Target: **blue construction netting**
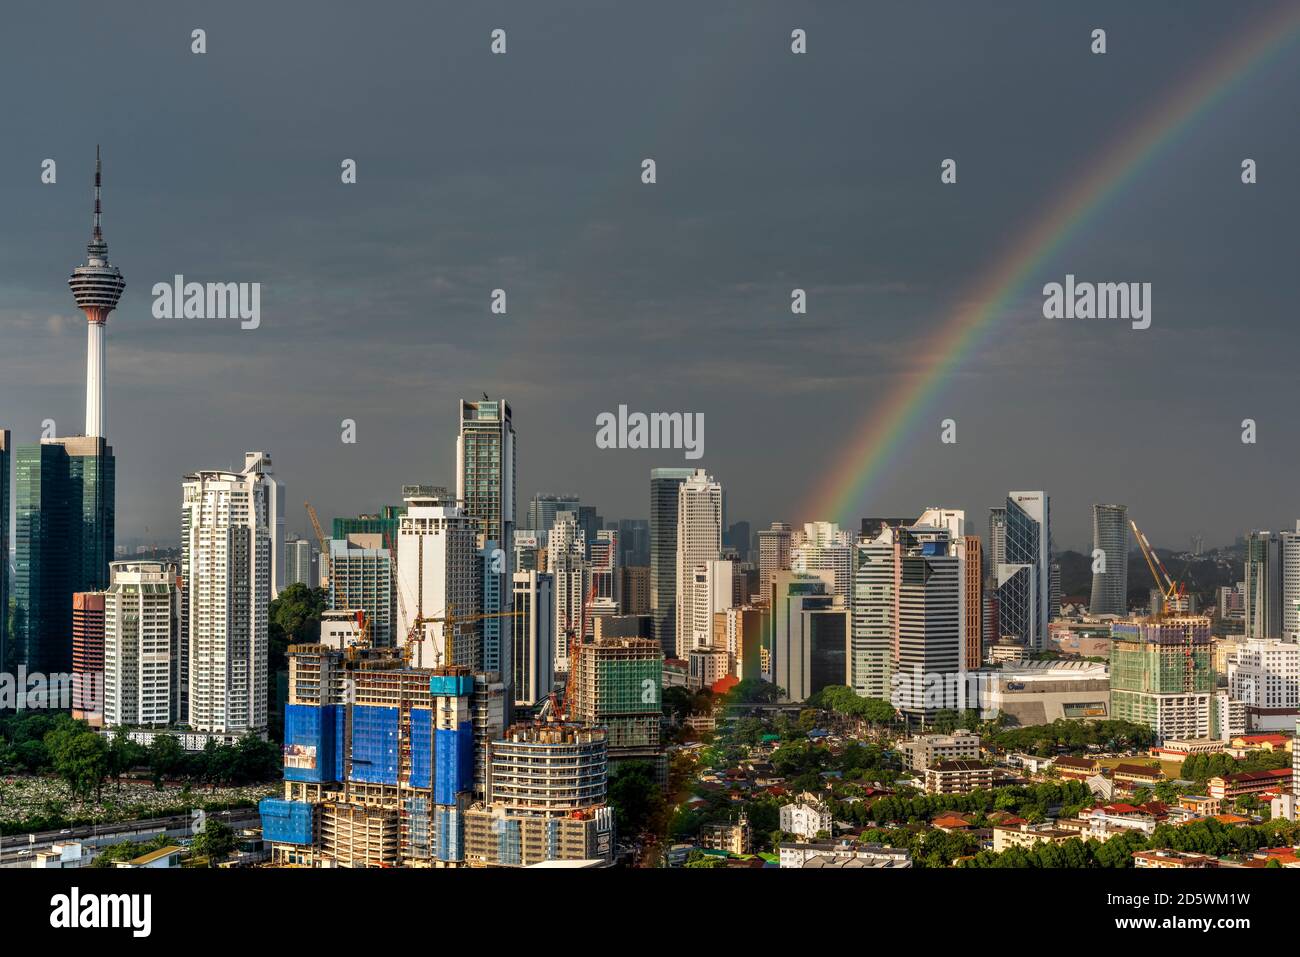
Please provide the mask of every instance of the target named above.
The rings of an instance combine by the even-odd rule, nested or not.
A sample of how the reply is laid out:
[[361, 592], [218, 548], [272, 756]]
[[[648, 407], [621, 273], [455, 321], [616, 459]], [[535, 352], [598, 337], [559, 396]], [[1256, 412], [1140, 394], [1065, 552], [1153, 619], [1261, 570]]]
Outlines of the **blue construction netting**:
[[463, 831], [463, 818], [458, 807], [437, 806], [434, 810], [437, 839], [437, 860], [445, 862], [459, 862], [464, 860]]
[[474, 680], [472, 675], [436, 675], [430, 677], [430, 693], [435, 696], [465, 696], [472, 693], [474, 686]]
[[314, 807], [309, 803], [273, 798], [265, 798], [258, 804], [262, 823], [263, 840], [272, 843], [283, 843], [299, 845], [309, 845], [313, 843], [313, 821]]
[[438, 728], [435, 732], [435, 751], [436, 757], [434, 795], [434, 802], [439, 805], [452, 805], [456, 803], [456, 795], [472, 789], [474, 770], [473, 735], [471, 722], [463, 721], [456, 730]]
[[431, 786], [434, 760], [433, 753], [433, 738], [432, 713], [430, 709], [416, 708], [411, 710], [410, 725], [411, 770], [410, 783], [411, 787], [426, 788]]
[[398, 784], [398, 708], [354, 704], [352, 714], [351, 780], [361, 783]]
[[285, 712], [284, 774], [285, 780], [311, 782], [331, 782], [340, 780], [343, 715], [342, 707], [337, 705], [319, 706], [289, 704]]

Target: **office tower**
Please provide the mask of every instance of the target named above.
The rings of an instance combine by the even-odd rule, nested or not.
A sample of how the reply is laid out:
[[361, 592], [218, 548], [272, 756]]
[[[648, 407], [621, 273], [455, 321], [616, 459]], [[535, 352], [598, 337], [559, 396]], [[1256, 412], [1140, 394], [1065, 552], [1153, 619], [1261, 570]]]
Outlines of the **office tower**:
[[9, 544], [11, 453], [12, 443], [10, 430], [0, 428], [0, 672], [13, 672], [16, 664], [10, 661], [8, 625], [9, 621], [9, 565], [8, 552]]
[[590, 551], [597, 539], [597, 534], [604, 529], [604, 520], [597, 512], [594, 506], [579, 505], [577, 512], [577, 520], [583, 531], [587, 549]]
[[768, 529], [757, 532], [759, 556], [759, 585], [761, 600], [766, 601], [770, 594], [771, 584], [777, 572], [791, 569], [792, 528], [788, 523], [774, 521]]
[[1246, 707], [1256, 709], [1300, 709], [1300, 645], [1288, 640], [1250, 638], [1238, 645], [1231, 654], [1227, 670], [1229, 696], [1232, 701], [1242, 702]]
[[579, 498], [575, 495], [554, 495], [537, 493], [529, 504], [527, 527], [544, 534], [552, 528], [558, 513], [566, 511], [577, 515], [580, 507]]
[[72, 629], [72, 659], [73, 689], [72, 716], [86, 721], [93, 726], [100, 726], [103, 722], [104, 628], [105, 592], [78, 592], [73, 594]]
[[[697, 567], [720, 557], [722, 521], [722, 488], [704, 469], [698, 469], [678, 487], [679, 505], [677, 528], [676, 622], [675, 629], [676, 658], [683, 659], [693, 645], [697, 618], [694, 605], [693, 575]], [[706, 616], [705, 641], [711, 633], [711, 618]]]
[[752, 534], [750, 522], [740, 521], [729, 525], [723, 535], [723, 547], [734, 549], [740, 561], [745, 562], [750, 561], [750, 553], [752, 546]]
[[715, 559], [696, 566], [690, 578], [692, 617], [689, 627], [690, 640], [687, 650], [711, 648], [713, 644], [715, 615], [735, 605], [734, 595], [735, 563], [729, 560]]
[[270, 595], [272, 599], [276, 598], [285, 586], [286, 558], [284, 547], [286, 532], [284, 509], [286, 492], [284, 484], [275, 479], [271, 455], [263, 451], [245, 452], [245, 463], [242, 474], [256, 476], [264, 490], [261, 506], [265, 513], [263, 518], [268, 530], [270, 542]]
[[650, 488], [651, 612], [654, 623], [654, 638], [660, 642], [666, 656], [674, 656], [677, 652], [676, 623], [677, 619], [677, 530], [679, 503], [678, 489], [695, 471], [688, 468], [659, 468], [651, 470]]
[[101, 227], [101, 161], [97, 145], [92, 236], [87, 248], [87, 263], [76, 267], [68, 281], [77, 305], [86, 315], [88, 327], [85, 436], [92, 438], [103, 438], [106, 434], [105, 371], [106, 367], [106, 324], [109, 315], [117, 306], [126, 285], [119, 269], [110, 263]]
[[614, 825], [613, 811], [605, 804], [608, 778], [605, 731], [572, 724], [513, 724], [501, 740], [490, 743], [490, 802], [474, 804], [465, 814], [465, 861], [471, 865], [525, 867], [553, 860], [613, 860]]
[[528, 570], [515, 572], [512, 578], [513, 609], [518, 615], [509, 620], [513, 644], [512, 653], [512, 690], [514, 704], [531, 708], [541, 702], [552, 691], [555, 666], [555, 601], [553, 581], [551, 574]]
[[104, 590], [108, 583], [108, 566], [114, 551], [115, 458], [103, 437], [46, 438], [39, 443], [18, 445], [15, 456], [15, 529], [14, 626], [9, 645], [13, 666], [25, 666], [30, 672], [65, 673], [71, 669], [71, 617], [73, 592]]
[[[480, 552], [480, 610], [485, 615], [497, 615], [510, 610], [511, 590], [510, 577], [503, 551], [494, 540], [487, 540]], [[497, 674], [502, 679], [508, 681], [511, 676], [511, 660], [512, 643], [508, 617], [487, 617], [482, 622], [482, 647], [480, 671]]]
[[650, 523], [643, 519], [621, 519], [616, 523], [619, 536], [620, 564], [626, 566], [635, 566], [650, 567]]
[[111, 583], [103, 598], [104, 620], [104, 725], [111, 727], [162, 727], [171, 723], [175, 714], [172, 698], [173, 674], [177, 649], [178, 595], [174, 567], [158, 562], [114, 562], [111, 567]]
[[1279, 586], [1280, 598], [1280, 636], [1292, 641], [1300, 641], [1300, 521], [1297, 521], [1295, 531], [1279, 533], [1280, 579]]
[[982, 543], [978, 535], [964, 535], [958, 541], [959, 564], [962, 578], [963, 640], [965, 667], [969, 670], [977, 669], [982, 664], [983, 650], [984, 599], [984, 581], [982, 569]]
[[1245, 636], [1249, 638], [1282, 638], [1282, 556], [1280, 538], [1267, 531], [1252, 531], [1246, 540], [1245, 573]]
[[729, 608], [715, 615], [715, 635], [713, 646], [727, 650], [731, 672], [738, 679], [762, 679], [762, 653], [765, 634], [765, 610], [748, 604]]
[[1217, 609], [1220, 618], [1225, 621], [1244, 621], [1245, 615], [1245, 583], [1241, 582], [1231, 586], [1221, 586], [1217, 593]]
[[401, 516], [405, 514], [406, 506], [385, 505], [378, 514], [365, 514], [355, 517], [337, 517], [332, 520], [332, 538], [336, 540], [346, 540], [351, 536], [360, 534], [377, 535], [381, 543], [386, 547], [393, 547], [397, 539]]
[[588, 546], [591, 568], [593, 595], [596, 600], [607, 599], [614, 602], [616, 610], [621, 604], [621, 577], [618, 563], [619, 547], [616, 530], [601, 529], [596, 532], [596, 541], [590, 541]]
[[792, 570], [806, 572], [829, 570], [834, 573], [834, 594], [845, 596], [846, 604], [851, 603], [854, 559], [854, 548], [849, 533], [841, 530], [837, 524], [828, 522], [814, 522], [805, 524], [792, 535], [789, 557], [789, 566]]
[[1045, 492], [1013, 492], [1008, 493], [1005, 510], [1004, 560], [995, 565], [998, 587], [1001, 628], [1004, 634], [1018, 637], [1029, 651], [1041, 651], [1045, 644], [1051, 616], [1051, 560], [1050, 501]]
[[802, 702], [826, 686], [847, 684], [848, 648], [851, 627], [849, 610], [843, 596], [833, 594], [834, 572], [824, 570], [813, 573], [777, 571], [771, 586], [768, 646], [771, 650], [771, 680], [782, 692], [779, 700], [783, 702]]
[[315, 587], [317, 578], [316, 573], [315, 549], [310, 539], [292, 538], [285, 541], [285, 587], [294, 584], [303, 584], [310, 588]]
[[371, 644], [377, 647], [402, 646], [407, 634], [397, 632], [396, 579], [391, 548], [381, 546], [381, 535], [374, 533], [354, 533], [343, 540], [331, 539], [328, 544], [330, 573], [328, 585], [330, 610], [363, 611], [369, 624]]
[[591, 581], [591, 566], [585, 556], [585, 533], [578, 523], [576, 513], [560, 512], [550, 533], [547, 550], [547, 566], [555, 587], [555, 671], [568, 672], [575, 644], [589, 634], [592, 627], [587, 597]]
[[938, 710], [962, 710], [976, 705], [965, 696], [965, 660], [962, 625], [960, 558], [953, 553], [948, 529], [934, 526], [916, 526], [900, 530], [897, 540], [896, 648], [891, 699], [911, 724], [929, 722]]
[[480, 565], [477, 522], [440, 487], [411, 487], [405, 500], [407, 509], [399, 524], [397, 552], [398, 631], [403, 640], [415, 630], [417, 641], [415, 664], [420, 667], [459, 665], [474, 670], [481, 669], [482, 649], [480, 622], [468, 621], [454, 625], [452, 648], [446, 648], [444, 640], [447, 616], [473, 616], [480, 612]]
[[615, 777], [628, 762], [648, 761], [655, 769], [657, 780], [666, 785], [666, 764], [661, 746], [663, 652], [656, 641], [638, 637], [609, 637], [582, 643], [575, 656], [566, 693], [570, 720], [590, 726], [599, 726], [607, 730], [607, 754], [610, 777]]
[[1006, 562], [1006, 523], [1007, 509], [1003, 507], [992, 507], [989, 511], [989, 541], [988, 552], [990, 567], [995, 575], [997, 566]]
[[[491, 540], [506, 547], [512, 542], [516, 515], [516, 441], [509, 404], [505, 401], [485, 399], [480, 401], [460, 400], [460, 430], [457, 441], [457, 497], [466, 515], [477, 521], [482, 541]], [[499, 625], [499, 619], [491, 623]]]
[[897, 528], [886, 524], [881, 526], [876, 536], [860, 540], [856, 547], [856, 565], [853, 602], [848, 684], [860, 696], [889, 701], [895, 640], [895, 575]]
[[1127, 570], [1129, 547], [1129, 529], [1126, 505], [1096, 504], [1092, 507], [1094, 564], [1097, 550], [1105, 556], [1105, 572], [1094, 571], [1089, 612], [1094, 615], [1112, 615], [1123, 616], [1127, 611]]
[[216, 470], [192, 473], [183, 480], [181, 577], [183, 588], [178, 666], [184, 673], [185, 692], [179, 710], [181, 721], [195, 730], [226, 733], [264, 730], [267, 725], [268, 613], [272, 575], [270, 530], [267, 524], [269, 491], [263, 476], [255, 471], [236, 473]]
[[650, 595], [651, 585], [650, 567], [646, 566], [625, 566], [619, 570], [621, 581], [620, 589], [622, 599], [621, 610], [625, 615], [651, 615]]
[[516, 529], [513, 533], [513, 559], [511, 567], [516, 571], [539, 571], [545, 569], [545, 560], [541, 555], [545, 549], [545, 533], [529, 529]]
[[1147, 725], [1162, 739], [1191, 739], [1212, 737], [1212, 703], [1215, 687], [1211, 656], [1211, 621], [1201, 616], [1171, 616], [1157, 621], [1115, 621], [1111, 627], [1110, 677], [1111, 685], [1111, 718]]

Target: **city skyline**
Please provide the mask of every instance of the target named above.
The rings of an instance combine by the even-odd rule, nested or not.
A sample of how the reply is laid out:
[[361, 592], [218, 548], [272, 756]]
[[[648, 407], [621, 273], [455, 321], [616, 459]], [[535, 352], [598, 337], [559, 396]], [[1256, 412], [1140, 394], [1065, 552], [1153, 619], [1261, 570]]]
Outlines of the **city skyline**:
[[[1020, 7], [1003, 19], [945, 6], [950, 29], [933, 36], [913, 11], [800, 13], [812, 45], [799, 73], [780, 57], [790, 18], [772, 5], [739, 22], [717, 11], [691, 11], [695, 29], [680, 37], [664, 17], [634, 49], [608, 54], [628, 18], [618, 11], [561, 14], [542, 45], [538, 12], [513, 12], [509, 56], [483, 57], [464, 38], [481, 26], [472, 13], [448, 11], [439, 40], [387, 38], [383, 109], [365, 115], [348, 76], [284, 77], [271, 103], [257, 102], [275, 44], [290, 42], [325, 60], [346, 41], [328, 19], [305, 41], [287, 14], [270, 10], [250, 34], [241, 10], [205, 14], [210, 51], [191, 60], [178, 15], [132, 10], [82, 35], [48, 12], [23, 10], [14, 26], [30, 37], [8, 66], [33, 73], [35, 50], [51, 58], [0, 168], [0, 199], [14, 214], [0, 245], [0, 312], [6, 357], [0, 399], [15, 444], [34, 441], [49, 418], [62, 436], [80, 430], [85, 371], [82, 326], [63, 285], [69, 256], [83, 243], [93, 143], [102, 141], [113, 259], [132, 279], [113, 318], [107, 379], [118, 474], [119, 540], [177, 542], [177, 480], [194, 469], [237, 468], [240, 449], [270, 448], [282, 476], [328, 516], [375, 510], [412, 481], [454, 486], [455, 401], [485, 393], [511, 401], [522, 453], [518, 495], [572, 490], [607, 517], [648, 518], [647, 472], [654, 467], [703, 466], [728, 489], [728, 520], [841, 523], [939, 505], [965, 509], [975, 529], [1008, 488], [1044, 488], [1053, 496], [1057, 547], [1087, 550], [1094, 503], [1123, 502], [1157, 548], [1232, 542], [1253, 528], [1287, 528], [1300, 511], [1285, 475], [1300, 428], [1286, 418], [1289, 294], [1269, 277], [1285, 274], [1287, 218], [1297, 187], [1281, 173], [1298, 133], [1260, 119], [1283, 107], [1298, 70], [1294, 58], [1260, 62], [1226, 93], [1237, 109], [1207, 107], [1078, 234], [1035, 270], [1030, 289], [1068, 274], [1153, 282], [1153, 326], [1042, 320], [1031, 294], [1006, 303], [999, 336], [967, 355], [885, 463], [871, 490], [842, 514], [801, 514], [863, 420], [906, 390], [953, 300], [985, 274], [998, 248], [1088, 171], [1098, 152], [1278, 6], [1261, 2], [1232, 10], [1187, 3], [1179, 22], [1117, 5], [1085, 14]], [[149, 289], [174, 277], [264, 284], [262, 325], [152, 318]], [[708, 424], [704, 457], [596, 447], [596, 416], [619, 408], [702, 412]], [[437, 97], [427, 108], [442, 136], [393, 126], [416, 88], [422, 42], [436, 43], [445, 77], [475, 92]], [[1077, 57], [1078, 72], [1026, 86], [989, 62], [1047, 63]], [[1143, 454], [1194, 479], [1162, 485], [1112, 468]], [[912, 96], [905, 118], [872, 91], [923, 77], [943, 94]], [[708, 111], [693, 102], [685, 66], [751, 82], [718, 86]], [[78, 101], [92, 83], [139, 107], [129, 116]], [[1113, 50], [1092, 62], [1078, 40], [1102, 17]], [[296, 106], [288, 137], [254, 137], [288, 101]], [[1246, 365], [1252, 377], [1225, 400], [1224, 369]], [[589, 111], [608, 118], [601, 130], [562, 135]], [[956, 186], [940, 185], [939, 162], [951, 155], [962, 165]], [[511, 160], [524, 136], [551, 162]], [[1259, 183], [1239, 183], [1242, 156], [1260, 161]], [[808, 313], [790, 314], [790, 288], [808, 290]], [[161, 88], [141, 65], [162, 62], [174, 80]], [[660, 182], [643, 186], [638, 164], [656, 157]], [[576, 83], [595, 64], [608, 75], [599, 89]], [[339, 163], [356, 158], [357, 184], [339, 183]], [[1258, 444], [1240, 442], [1241, 420], [1259, 422]], [[940, 421], [956, 418], [956, 445], [940, 443]], [[87, 51], [103, 42], [130, 54], [102, 60]], [[285, 509], [289, 530], [308, 533], [300, 508]], [[510, 293], [505, 316], [489, 311], [495, 288]], [[57, 181], [41, 183], [41, 158], [57, 160]], [[354, 120], [346, 137], [328, 131], [343, 110]], [[182, 136], [148, 130], [154, 116], [175, 124]], [[356, 444], [339, 441], [344, 419], [356, 422]], [[869, 38], [868, 59], [849, 55], [856, 38]], [[860, 124], [838, 121], [851, 95]], [[813, 402], [819, 427], [801, 428]], [[1105, 422], [1100, 444], [1084, 425]], [[1028, 135], [1030, 117], [1050, 135]]]

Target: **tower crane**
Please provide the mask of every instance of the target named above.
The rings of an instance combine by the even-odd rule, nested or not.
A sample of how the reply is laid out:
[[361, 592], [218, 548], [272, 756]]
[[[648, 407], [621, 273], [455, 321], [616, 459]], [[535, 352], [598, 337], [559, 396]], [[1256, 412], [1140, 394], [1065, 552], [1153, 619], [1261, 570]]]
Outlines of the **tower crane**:
[[322, 568], [322, 583], [328, 585], [330, 580], [330, 568], [328, 548], [328, 542], [325, 537], [316, 512], [310, 502], [304, 502], [321, 552]]
[[1161, 593], [1161, 608], [1162, 612], [1186, 607], [1186, 586], [1182, 583], [1174, 583], [1163, 563], [1134, 521], [1129, 521], [1157, 588]]

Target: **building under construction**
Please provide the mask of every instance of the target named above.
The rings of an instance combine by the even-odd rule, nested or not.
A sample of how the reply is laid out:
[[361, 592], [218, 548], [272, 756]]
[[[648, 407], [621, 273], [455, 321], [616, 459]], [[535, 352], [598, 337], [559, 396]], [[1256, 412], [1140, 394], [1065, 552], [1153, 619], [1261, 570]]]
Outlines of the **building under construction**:
[[643, 638], [610, 637], [581, 643], [574, 654], [565, 694], [567, 719], [581, 724], [604, 727], [608, 734], [608, 758], [611, 776], [617, 775], [620, 766], [639, 761], [651, 763], [660, 784], [666, 783], [666, 762], [661, 739], [662, 715], [663, 654], [659, 642]]
[[1112, 717], [1146, 725], [1163, 738], [1187, 739], [1212, 737], [1213, 733], [1213, 702], [1215, 682], [1212, 664], [1211, 619], [1201, 616], [1166, 616], [1147, 620], [1116, 621], [1111, 625], [1110, 675]]
[[488, 744], [489, 773], [489, 799], [474, 804], [465, 815], [465, 862], [477, 866], [529, 866], [555, 860], [612, 862], [614, 851], [613, 810], [606, 805], [608, 771], [606, 730], [550, 720], [512, 725], [501, 739]]
[[273, 863], [307, 866], [457, 866], [464, 863], [464, 813], [473, 801], [486, 799], [486, 767], [475, 762], [475, 753], [485, 754], [487, 742], [501, 737], [508, 719], [506, 688], [493, 673], [475, 674], [465, 667], [413, 668], [395, 650], [358, 647], [342, 650], [319, 644], [300, 644], [289, 648], [289, 696], [285, 714], [284, 797], [261, 802], [264, 838], [271, 847]]

